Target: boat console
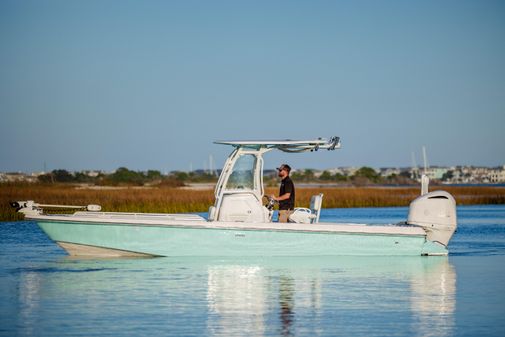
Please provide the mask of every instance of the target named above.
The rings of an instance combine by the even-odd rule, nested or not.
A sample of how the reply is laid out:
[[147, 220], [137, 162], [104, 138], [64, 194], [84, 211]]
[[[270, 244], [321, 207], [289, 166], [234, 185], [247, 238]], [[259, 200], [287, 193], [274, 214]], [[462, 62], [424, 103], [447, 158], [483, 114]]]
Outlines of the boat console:
[[[228, 158], [225, 164], [215, 189], [215, 204], [209, 210], [209, 221], [230, 221], [259, 223], [272, 222], [273, 207], [264, 206], [262, 200], [264, 195], [263, 180], [263, 153], [276, 149], [286, 152], [306, 152], [317, 151], [321, 149], [334, 150], [340, 147], [340, 137], [332, 137], [329, 141], [322, 139], [299, 141], [288, 140], [282, 141], [217, 141], [218, 144], [232, 145], [234, 149]], [[310, 209], [298, 209], [290, 216], [290, 221], [301, 223], [318, 223], [322, 200], [322, 194], [313, 197]]]

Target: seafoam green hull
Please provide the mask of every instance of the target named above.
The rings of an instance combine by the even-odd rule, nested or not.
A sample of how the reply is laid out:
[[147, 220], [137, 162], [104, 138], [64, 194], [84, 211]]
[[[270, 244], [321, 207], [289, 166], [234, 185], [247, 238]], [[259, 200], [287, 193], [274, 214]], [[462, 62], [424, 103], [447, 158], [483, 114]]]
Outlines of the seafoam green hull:
[[344, 255], [400, 255], [447, 254], [445, 248], [427, 241], [423, 235], [399, 235], [301, 232], [274, 230], [259, 230], [199, 228], [192, 228], [172, 226], [153, 226], [101, 223], [84, 223], [65, 221], [45, 221], [39, 220], [38, 224], [51, 239], [57, 242], [71, 252], [65, 245], [102, 248], [125, 252], [121, 255], [129, 255], [128, 252], [159, 256], [321, 256]]

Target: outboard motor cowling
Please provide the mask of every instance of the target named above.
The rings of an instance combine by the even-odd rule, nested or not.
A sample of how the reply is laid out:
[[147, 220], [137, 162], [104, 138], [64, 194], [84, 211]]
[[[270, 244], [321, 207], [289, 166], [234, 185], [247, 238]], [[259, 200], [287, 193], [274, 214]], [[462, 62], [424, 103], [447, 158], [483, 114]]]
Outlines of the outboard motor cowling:
[[455, 200], [452, 195], [444, 191], [434, 191], [420, 196], [411, 202], [407, 222], [410, 224], [421, 226], [427, 233], [427, 239], [431, 241], [438, 242], [446, 246], [451, 238], [457, 227], [456, 204]]

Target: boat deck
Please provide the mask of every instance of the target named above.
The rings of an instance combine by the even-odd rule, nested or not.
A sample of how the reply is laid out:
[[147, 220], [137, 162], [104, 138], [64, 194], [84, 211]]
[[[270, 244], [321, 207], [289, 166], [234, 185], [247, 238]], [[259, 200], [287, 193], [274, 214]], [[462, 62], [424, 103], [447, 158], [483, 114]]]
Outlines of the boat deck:
[[95, 218], [109, 220], [129, 220], [133, 219], [140, 220], [144, 220], [181, 221], [208, 221], [201, 216], [194, 214], [178, 214], [156, 213], [136, 213], [114, 212], [75, 212], [74, 214], [66, 215], [68, 216], [77, 218], [85, 217], [83, 218], [90, 219]]
[[36, 221], [47, 222], [59, 222], [63, 223], [67, 222], [94, 225], [106, 225], [123, 226], [192, 228], [251, 231], [278, 231], [324, 233], [374, 234], [383, 235], [392, 235], [425, 236], [426, 232], [421, 227], [413, 225], [374, 225], [350, 223], [326, 223], [322, 222], [315, 224], [283, 223], [273, 222], [267, 223], [210, 221], [198, 215], [192, 214], [173, 214], [139, 213], [99, 212], [77, 212], [73, 214], [57, 215], [35, 215], [26, 217]]

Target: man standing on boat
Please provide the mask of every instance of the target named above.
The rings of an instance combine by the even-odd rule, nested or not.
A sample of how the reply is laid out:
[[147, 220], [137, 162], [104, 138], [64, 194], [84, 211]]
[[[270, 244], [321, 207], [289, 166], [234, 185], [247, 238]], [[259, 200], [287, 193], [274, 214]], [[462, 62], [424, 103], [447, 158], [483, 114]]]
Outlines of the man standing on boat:
[[293, 212], [295, 203], [295, 188], [293, 182], [289, 176], [291, 170], [290, 166], [286, 164], [282, 164], [278, 169], [278, 175], [281, 179], [280, 191], [279, 192], [279, 197], [271, 196], [274, 200], [279, 202], [279, 222], [288, 222], [289, 215]]

